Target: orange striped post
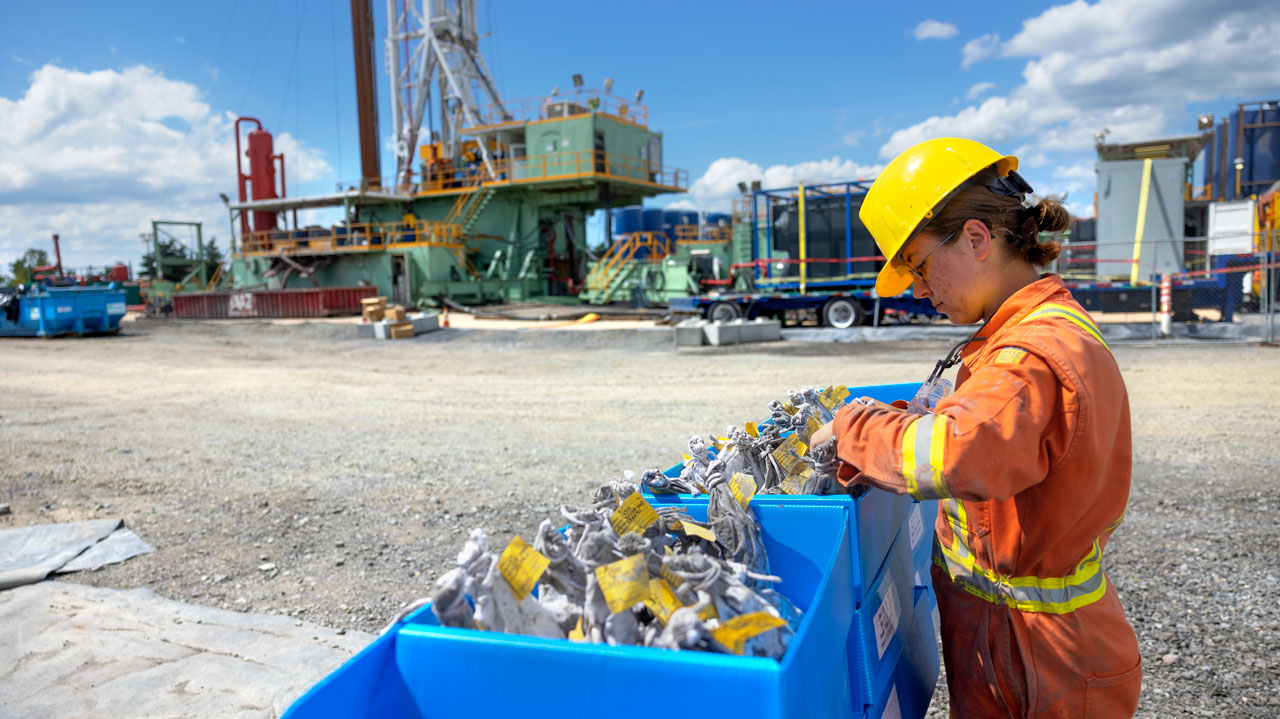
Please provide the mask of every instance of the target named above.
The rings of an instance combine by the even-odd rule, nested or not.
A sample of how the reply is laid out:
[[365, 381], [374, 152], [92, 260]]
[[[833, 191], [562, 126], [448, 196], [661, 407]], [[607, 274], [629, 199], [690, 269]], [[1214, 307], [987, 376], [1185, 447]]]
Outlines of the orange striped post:
[[1160, 289], [1160, 318], [1161, 334], [1168, 337], [1171, 333], [1171, 281], [1169, 273], [1162, 274]]

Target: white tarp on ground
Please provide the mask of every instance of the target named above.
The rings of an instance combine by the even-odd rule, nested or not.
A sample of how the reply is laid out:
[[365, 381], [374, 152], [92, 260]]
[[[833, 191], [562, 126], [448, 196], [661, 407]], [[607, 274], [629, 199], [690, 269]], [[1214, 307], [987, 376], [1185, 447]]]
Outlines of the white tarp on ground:
[[125, 527], [121, 518], [31, 526], [0, 530], [0, 590], [40, 581], [54, 573], [96, 569], [111, 563], [121, 562], [138, 555], [153, 552], [153, 548]]
[[16, 719], [57, 716], [102, 718], [195, 717], [259, 718], [280, 716], [292, 701], [374, 639], [373, 635], [353, 631], [339, 636], [335, 630], [283, 616], [240, 613], [162, 599], [147, 589], [113, 590], [51, 580], [0, 592], [0, 626], [5, 629], [0, 646], [0, 716]]

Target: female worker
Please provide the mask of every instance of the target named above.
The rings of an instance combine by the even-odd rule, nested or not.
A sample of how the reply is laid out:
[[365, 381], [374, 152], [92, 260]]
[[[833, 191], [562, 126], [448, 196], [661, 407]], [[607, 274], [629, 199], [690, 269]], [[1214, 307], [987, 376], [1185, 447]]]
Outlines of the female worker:
[[859, 215], [887, 259], [875, 287], [885, 297], [911, 288], [955, 324], [983, 324], [939, 368], [959, 363], [956, 391], [920, 414], [884, 405], [851, 405], [812, 438], [814, 444], [836, 436], [842, 481], [863, 483], [923, 500], [940, 499], [932, 576], [941, 616], [944, 653], [953, 717], [1129, 717], [1136, 711], [1142, 667], [1136, 640], [1114, 588], [1099, 566], [1104, 546], [1124, 515], [1130, 487], [1131, 439], [1127, 394], [1120, 371], [1098, 329], [1056, 275], [1037, 273], [1060, 252], [1056, 242], [1038, 243], [1038, 233], [1065, 231], [1070, 219], [1060, 203], [1044, 200], [1031, 207], [1024, 204], [1031, 189], [1016, 172], [1017, 160], [970, 140], [948, 138], [923, 142], [891, 161], [867, 194]]

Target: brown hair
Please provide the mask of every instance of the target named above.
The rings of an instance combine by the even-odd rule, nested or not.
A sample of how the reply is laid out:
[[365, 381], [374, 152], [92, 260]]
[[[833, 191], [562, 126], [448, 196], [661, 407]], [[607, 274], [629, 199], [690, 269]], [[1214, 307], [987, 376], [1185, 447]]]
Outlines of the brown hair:
[[938, 213], [928, 226], [930, 232], [943, 236], [959, 231], [969, 219], [976, 219], [987, 225], [993, 237], [1001, 239], [1012, 256], [1026, 260], [1034, 266], [1045, 267], [1059, 255], [1061, 244], [1056, 241], [1039, 242], [1040, 232], [1053, 233], [1064, 232], [1071, 226], [1071, 219], [1067, 210], [1059, 201], [1042, 198], [1035, 206], [1027, 208], [1015, 197], [992, 191], [988, 185], [995, 176], [992, 169], [978, 174], [973, 183], [957, 192]]

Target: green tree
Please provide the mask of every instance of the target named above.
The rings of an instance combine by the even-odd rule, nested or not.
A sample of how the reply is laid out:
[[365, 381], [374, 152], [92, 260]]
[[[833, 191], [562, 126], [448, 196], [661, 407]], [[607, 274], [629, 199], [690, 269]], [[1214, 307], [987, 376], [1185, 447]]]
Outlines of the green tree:
[[[164, 259], [163, 280], [180, 282], [199, 267], [198, 252], [173, 238], [163, 236], [160, 240], [160, 252]], [[216, 238], [212, 237], [204, 243], [204, 261], [206, 277], [211, 277], [217, 266], [224, 260], [224, 256], [216, 244]], [[155, 252], [149, 251], [143, 255], [139, 275], [155, 279], [157, 276]]]
[[20, 284], [31, 284], [33, 272], [35, 267], [45, 266], [49, 265], [48, 253], [44, 249], [30, 248], [17, 259], [10, 264], [10, 272], [12, 276], [8, 282], [8, 286], [16, 286]]

